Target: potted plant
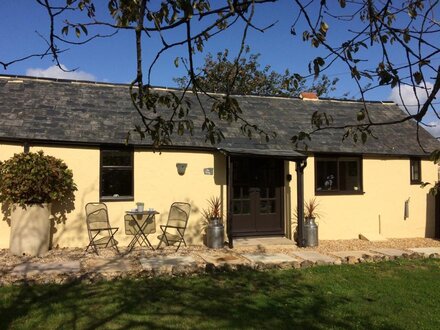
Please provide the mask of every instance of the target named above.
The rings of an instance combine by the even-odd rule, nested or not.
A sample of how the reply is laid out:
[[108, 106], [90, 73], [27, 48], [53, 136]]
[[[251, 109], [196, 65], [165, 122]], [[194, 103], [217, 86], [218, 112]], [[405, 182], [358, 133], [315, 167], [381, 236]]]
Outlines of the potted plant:
[[319, 204], [316, 200], [316, 198], [311, 198], [313, 199], [309, 199], [309, 201], [304, 202], [304, 217], [306, 221], [311, 222], [315, 222], [316, 218], [320, 218], [320, 215], [317, 211], [318, 207], [319, 209]]
[[222, 205], [221, 201], [219, 197], [212, 197], [206, 201], [208, 201], [208, 208], [203, 210], [202, 212], [203, 216], [209, 224], [210, 223], [214, 225], [222, 225]]
[[72, 172], [63, 161], [52, 156], [44, 155], [43, 150], [36, 153], [24, 153], [16, 154], [10, 159], [0, 163], [0, 202], [8, 205], [11, 210], [11, 218], [10, 252], [16, 255], [41, 255], [48, 251], [50, 240], [50, 218], [52, 202], [61, 202], [73, 196], [73, 192], [77, 190]]
[[320, 214], [317, 211], [319, 204], [316, 200], [316, 198], [312, 198], [304, 203], [304, 217], [305, 221], [304, 228], [305, 246], [318, 246], [318, 227], [315, 221], [317, 217], [320, 218]]
[[224, 228], [222, 218], [222, 203], [220, 197], [211, 197], [208, 201], [208, 208], [203, 210], [202, 214], [207, 224], [206, 229], [206, 243], [209, 248], [223, 248], [224, 240]]

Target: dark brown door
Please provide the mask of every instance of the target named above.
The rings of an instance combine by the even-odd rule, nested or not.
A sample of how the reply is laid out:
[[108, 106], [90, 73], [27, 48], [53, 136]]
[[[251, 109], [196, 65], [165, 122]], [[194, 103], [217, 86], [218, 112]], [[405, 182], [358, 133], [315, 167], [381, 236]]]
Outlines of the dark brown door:
[[284, 234], [284, 229], [282, 217], [282, 201], [284, 169], [283, 161], [274, 159], [262, 158], [236, 157], [232, 159], [232, 230], [234, 236]]

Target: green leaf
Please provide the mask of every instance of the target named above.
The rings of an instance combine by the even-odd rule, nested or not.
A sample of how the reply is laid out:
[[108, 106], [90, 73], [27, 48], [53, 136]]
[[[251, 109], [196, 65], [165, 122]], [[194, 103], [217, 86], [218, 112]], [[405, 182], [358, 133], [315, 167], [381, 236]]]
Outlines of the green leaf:
[[75, 33], [78, 38], [80, 37], [81, 33], [80, 29], [77, 27], [75, 27]]
[[179, 57], [176, 57], [174, 61], [174, 64], [176, 68], [179, 66]]
[[62, 34], [67, 36], [68, 35], [69, 27], [68, 26], [64, 26], [62, 29]]
[[366, 132], [362, 132], [361, 137], [362, 143], [365, 144], [367, 140], [368, 134]]
[[88, 34], [87, 28], [83, 25], [81, 24], [79, 25], [82, 30], [83, 31], [85, 35], [89, 35]]
[[407, 43], [411, 40], [411, 36], [409, 34], [408, 28], [407, 30], [406, 28], [403, 34], [403, 39], [405, 43]]
[[361, 77], [361, 76], [358, 70], [357, 71], [357, 67], [353, 67], [352, 69], [351, 67], [351, 74], [352, 78], [355, 78], [359, 80]]
[[305, 41], [309, 39], [310, 35], [308, 31], [304, 31], [303, 34], [303, 41]]
[[365, 112], [366, 111], [362, 110], [358, 112], [357, 115], [357, 119], [358, 121], [362, 121], [365, 117]]
[[421, 72], [415, 72], [413, 75], [413, 76], [415, 80], [416, 84], [420, 84], [422, 82], [423, 78], [423, 76]]

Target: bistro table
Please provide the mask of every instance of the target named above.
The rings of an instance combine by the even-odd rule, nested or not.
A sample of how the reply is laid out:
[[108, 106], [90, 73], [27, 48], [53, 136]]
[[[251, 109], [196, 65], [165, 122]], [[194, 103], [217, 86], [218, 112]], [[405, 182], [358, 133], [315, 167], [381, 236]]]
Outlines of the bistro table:
[[160, 213], [153, 210], [139, 211], [126, 211], [125, 219], [125, 231], [127, 235], [135, 235], [131, 241], [128, 246], [128, 251], [130, 252], [137, 242], [140, 246], [147, 245], [153, 250], [155, 250], [151, 243], [148, 239], [148, 235], [156, 232], [155, 219], [155, 215]]

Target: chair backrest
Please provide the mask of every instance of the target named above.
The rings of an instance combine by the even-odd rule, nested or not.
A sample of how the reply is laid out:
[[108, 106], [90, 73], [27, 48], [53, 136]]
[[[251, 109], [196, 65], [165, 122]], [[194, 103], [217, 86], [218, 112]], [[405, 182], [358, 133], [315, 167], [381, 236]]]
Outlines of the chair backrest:
[[86, 213], [86, 221], [89, 234], [89, 238], [91, 239], [92, 235], [90, 231], [92, 229], [104, 229], [110, 227], [107, 207], [105, 203], [101, 203], [95, 202], [97, 203], [87, 203], [85, 207]]
[[171, 205], [170, 209], [167, 224], [168, 225], [184, 228], [186, 228], [190, 214], [191, 209], [191, 205], [189, 203], [179, 202], [175, 202]]

